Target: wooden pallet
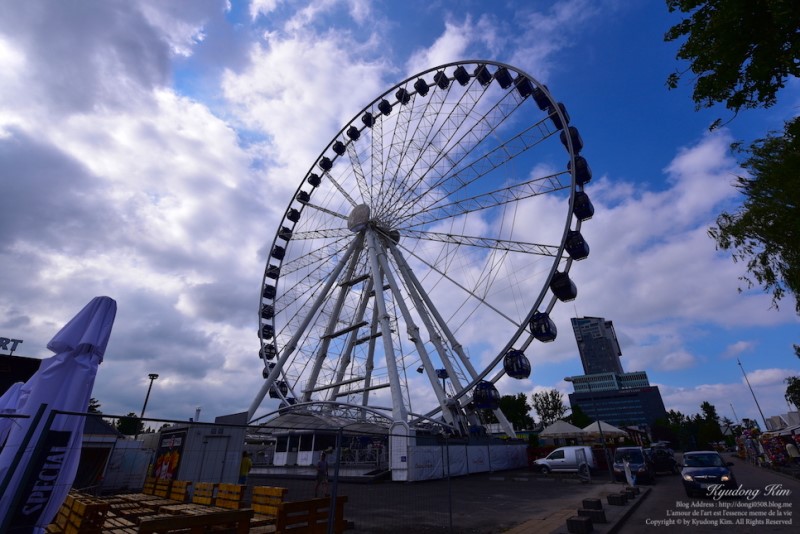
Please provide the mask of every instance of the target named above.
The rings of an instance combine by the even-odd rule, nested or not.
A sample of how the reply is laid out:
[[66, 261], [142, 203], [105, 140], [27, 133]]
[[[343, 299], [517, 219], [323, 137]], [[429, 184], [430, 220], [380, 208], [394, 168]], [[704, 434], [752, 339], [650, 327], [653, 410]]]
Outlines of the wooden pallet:
[[260, 527], [266, 525], [275, 524], [280, 506], [285, 501], [288, 490], [287, 488], [264, 486], [255, 486], [252, 490], [251, 507], [254, 513], [251, 523], [251, 527]]

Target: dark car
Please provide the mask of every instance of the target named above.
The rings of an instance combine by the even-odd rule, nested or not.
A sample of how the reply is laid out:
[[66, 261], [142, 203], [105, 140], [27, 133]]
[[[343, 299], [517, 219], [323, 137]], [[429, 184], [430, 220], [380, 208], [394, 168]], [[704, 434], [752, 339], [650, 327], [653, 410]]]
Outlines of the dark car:
[[726, 489], [737, 489], [738, 485], [730, 467], [735, 464], [725, 461], [717, 451], [695, 451], [684, 453], [681, 473], [686, 494], [691, 497], [696, 494], [707, 495], [710, 486], [720, 486]]
[[672, 474], [678, 474], [679, 470], [677, 462], [671, 449], [659, 447], [654, 447], [650, 449], [649, 456], [655, 472], [658, 473], [666, 472]]
[[619, 447], [615, 453], [613, 466], [614, 476], [617, 481], [626, 481], [625, 463], [627, 462], [631, 475], [634, 479], [634, 483], [655, 483], [655, 473], [653, 466], [643, 448], [641, 447]]

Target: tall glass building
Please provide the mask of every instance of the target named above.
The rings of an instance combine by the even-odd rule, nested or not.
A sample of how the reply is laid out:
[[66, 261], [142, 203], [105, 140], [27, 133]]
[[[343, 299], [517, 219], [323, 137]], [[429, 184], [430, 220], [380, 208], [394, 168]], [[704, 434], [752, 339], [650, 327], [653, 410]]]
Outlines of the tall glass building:
[[611, 321], [594, 317], [571, 319], [585, 375], [569, 377], [575, 390], [569, 397], [571, 407], [579, 406], [583, 412], [593, 420], [601, 420], [616, 426], [643, 425], [651, 427], [657, 419], [666, 418], [666, 411], [658, 387], [650, 385], [646, 372], [640, 371], [625, 373], [620, 360], [622, 353]]
[[612, 321], [594, 317], [571, 318], [572, 324], [585, 374], [609, 373], [623, 373], [620, 358], [622, 354], [614, 329]]

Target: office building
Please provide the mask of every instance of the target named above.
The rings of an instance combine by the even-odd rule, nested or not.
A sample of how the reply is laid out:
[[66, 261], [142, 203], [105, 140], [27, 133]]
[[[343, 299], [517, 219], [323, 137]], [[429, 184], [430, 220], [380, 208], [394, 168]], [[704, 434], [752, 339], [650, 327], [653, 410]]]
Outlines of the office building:
[[568, 378], [573, 383], [574, 391], [569, 397], [570, 405], [579, 407], [591, 420], [601, 420], [616, 426], [645, 425], [652, 427], [656, 420], [666, 418], [666, 410], [658, 387], [650, 385], [646, 372], [640, 371], [625, 373], [620, 360], [622, 353], [614, 330], [613, 323], [602, 318], [586, 317], [572, 319], [572, 324], [585, 374]]
[[613, 323], [602, 318], [590, 317], [571, 319], [572, 325], [585, 374], [588, 375], [600, 373], [624, 373], [620, 360], [622, 353], [614, 330]]

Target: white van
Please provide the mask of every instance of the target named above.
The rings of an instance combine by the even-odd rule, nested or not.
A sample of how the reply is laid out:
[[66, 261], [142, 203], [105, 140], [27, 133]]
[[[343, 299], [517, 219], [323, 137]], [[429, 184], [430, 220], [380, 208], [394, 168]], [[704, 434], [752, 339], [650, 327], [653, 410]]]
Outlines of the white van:
[[545, 474], [552, 472], [578, 472], [581, 465], [588, 464], [589, 468], [593, 470], [597, 468], [597, 464], [590, 446], [564, 446], [554, 450], [544, 458], [538, 459], [534, 462], [536, 469]]

